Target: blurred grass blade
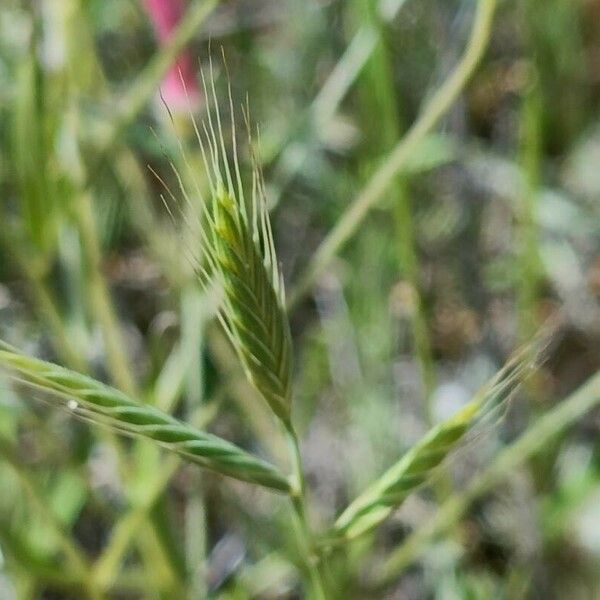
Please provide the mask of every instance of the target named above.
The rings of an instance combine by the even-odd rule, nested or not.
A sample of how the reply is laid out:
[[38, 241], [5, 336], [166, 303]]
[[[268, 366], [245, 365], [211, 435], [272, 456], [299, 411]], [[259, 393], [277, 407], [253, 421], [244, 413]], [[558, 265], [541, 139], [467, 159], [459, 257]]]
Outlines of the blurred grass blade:
[[93, 422], [107, 425], [120, 431], [152, 440], [192, 462], [219, 473], [275, 490], [289, 492], [289, 481], [272, 466], [219, 437], [198, 430], [153, 407], [137, 403], [121, 392], [103, 384], [94, 379], [48, 362], [23, 355], [7, 344], [0, 342], [0, 365], [12, 371], [16, 371], [24, 382], [50, 393], [52, 399], [68, 407], [75, 415]]
[[[61, 549], [71, 570], [85, 582], [85, 596], [95, 600], [100, 598], [90, 577], [90, 567], [83, 550], [76, 541], [71, 538], [68, 531], [53, 510], [44, 491], [37, 482], [28, 472], [18, 458], [16, 450], [11, 443], [4, 436], [0, 436], [0, 455], [9, 466], [17, 478], [26, 498], [29, 502], [33, 513], [30, 517], [29, 525], [38, 524], [38, 528], [32, 526], [31, 537], [35, 539], [33, 533], [40, 529], [39, 522], [44, 523], [48, 528], [51, 539]], [[36, 543], [32, 547], [37, 555], [44, 556], [44, 550], [48, 551], [54, 544], [48, 543], [48, 549]]]
[[[176, 58], [197, 32], [220, 0], [203, 0], [199, 2], [191, 3], [188, 11], [181, 20], [168, 42], [161, 47], [130, 87], [118, 104], [116, 116], [112, 121], [103, 124], [103, 128], [97, 132], [98, 137], [97, 141], [98, 163], [102, 162], [114, 147], [124, 129], [133, 121], [156, 91], [161, 80], [172, 66]], [[95, 171], [91, 170], [88, 175], [93, 177]]]
[[476, 396], [472, 401], [450, 418], [434, 427], [393, 466], [361, 495], [349, 505], [337, 520], [331, 533], [326, 539], [337, 540], [354, 538], [371, 529], [383, 521], [391, 512], [400, 506], [409, 495], [431, 479], [434, 471], [459, 443], [470, 429], [478, 422], [507, 400], [535, 365], [543, 346], [540, 338], [518, 352]]
[[450, 75], [432, 96], [424, 107], [420, 115], [383, 163], [377, 170], [363, 189], [351, 203], [313, 255], [304, 272], [299, 279], [288, 300], [288, 307], [294, 307], [311, 288], [314, 283], [340, 250], [357, 230], [369, 211], [383, 199], [398, 174], [402, 172], [406, 164], [427, 134], [431, 131], [450, 108], [469, 80], [485, 51], [491, 32], [491, 26], [496, 5], [496, 0], [478, 0], [469, 40], [461, 59]]
[[32, 48], [19, 67], [12, 117], [12, 158], [19, 185], [17, 195], [21, 205], [22, 222], [28, 233], [30, 242], [40, 250], [45, 249], [49, 239], [52, 210], [51, 209], [52, 196], [47, 176], [46, 127], [43, 110], [44, 102], [42, 97], [43, 91], [42, 74]]

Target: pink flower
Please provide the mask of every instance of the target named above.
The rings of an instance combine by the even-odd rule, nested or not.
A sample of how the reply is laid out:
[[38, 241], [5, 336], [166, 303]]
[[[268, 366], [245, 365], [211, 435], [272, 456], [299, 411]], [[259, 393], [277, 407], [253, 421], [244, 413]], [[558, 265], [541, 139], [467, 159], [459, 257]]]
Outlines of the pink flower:
[[[184, 50], [177, 58], [166, 74], [161, 85], [161, 92], [170, 109], [187, 111], [188, 108], [195, 109], [200, 105], [201, 96], [196, 75], [196, 68], [192, 55], [188, 50]], [[167, 43], [184, 15], [186, 6], [184, 0], [143, 0], [143, 4], [153, 23], [157, 38], [161, 46]]]

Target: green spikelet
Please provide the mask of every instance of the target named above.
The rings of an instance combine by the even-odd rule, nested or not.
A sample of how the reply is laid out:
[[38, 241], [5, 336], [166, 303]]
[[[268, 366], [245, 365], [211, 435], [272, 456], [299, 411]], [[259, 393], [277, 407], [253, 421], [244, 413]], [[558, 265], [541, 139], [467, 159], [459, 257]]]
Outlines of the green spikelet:
[[48, 362], [23, 355], [10, 346], [0, 341], [0, 366], [17, 373], [21, 381], [47, 393], [49, 400], [67, 407], [78, 417], [108, 426], [123, 432], [152, 440], [177, 453], [187, 460], [214, 471], [275, 490], [289, 493], [290, 487], [289, 481], [271, 465], [255, 457], [236, 446], [218, 437], [196, 429], [153, 407], [136, 402], [121, 392], [92, 378]]
[[[290, 419], [292, 357], [291, 337], [285, 307], [285, 296], [282, 278], [277, 263], [261, 173], [253, 156], [252, 186], [249, 202], [245, 198], [237, 156], [234, 113], [230, 93], [229, 98], [232, 132], [232, 160], [227, 156], [211, 68], [210, 89], [203, 75], [206, 97], [210, 98], [206, 120], [199, 125], [191, 115], [209, 183], [210, 195], [208, 202], [204, 199], [197, 184], [194, 191], [200, 196], [205, 224], [201, 231], [204, 260], [198, 259], [196, 263], [197, 273], [206, 286], [216, 283], [223, 289], [223, 300], [219, 318], [240, 359], [247, 377], [260, 393], [277, 416], [287, 424]], [[188, 202], [191, 194], [185, 187], [181, 177], [177, 174], [181, 191]], [[184, 154], [190, 177], [194, 180], [194, 175]]]
[[251, 229], [240, 219], [235, 200], [225, 191], [216, 197], [215, 222], [215, 244], [212, 250], [213, 258], [225, 295], [224, 321], [230, 337], [239, 355], [248, 377], [278, 416], [286, 422], [289, 418], [291, 390], [291, 343], [288, 323], [274, 276], [273, 268], [265, 259], [260, 240], [251, 234]]
[[477, 395], [471, 402], [450, 418], [434, 427], [394, 465], [347, 507], [337, 520], [332, 529], [325, 539], [326, 545], [354, 538], [378, 525], [410, 495], [431, 478], [435, 470], [460, 442], [468, 431], [483, 417], [506, 401], [531, 370], [538, 358], [544, 340], [536, 340], [516, 354]]
[[337, 520], [334, 527], [334, 536], [350, 539], [358, 536], [380, 523], [412, 493], [418, 488], [431, 476], [432, 472], [442, 461], [463, 436], [473, 421], [481, 406], [480, 401], [473, 401], [452, 418], [435, 427], [378, 480], [350, 505]]

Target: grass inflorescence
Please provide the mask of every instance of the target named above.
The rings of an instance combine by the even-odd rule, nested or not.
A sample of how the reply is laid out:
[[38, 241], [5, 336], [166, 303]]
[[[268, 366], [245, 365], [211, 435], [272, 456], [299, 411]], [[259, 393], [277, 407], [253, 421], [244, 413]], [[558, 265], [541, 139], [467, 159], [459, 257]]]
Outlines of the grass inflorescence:
[[540, 335], [531, 343], [519, 350], [479, 393], [457, 413], [432, 428], [387, 471], [345, 509], [339, 517], [325, 540], [325, 544], [338, 544], [361, 535], [379, 524], [410, 495], [431, 479], [440, 465], [479, 422], [489, 420], [490, 416], [502, 409], [518, 387], [535, 368], [541, 358], [545, 345], [544, 336]]
[[[219, 312], [219, 318], [226, 333], [240, 359], [247, 376], [277, 416], [288, 425], [290, 420], [292, 358], [292, 346], [289, 325], [286, 312], [284, 283], [277, 260], [262, 175], [252, 152], [252, 181], [249, 192], [245, 192], [239, 165], [233, 105], [229, 91], [230, 122], [232, 129], [232, 159], [228, 157], [215, 86], [211, 61], [209, 85], [202, 74], [208, 102], [206, 119], [199, 123], [190, 111], [190, 116], [199, 146], [208, 183], [209, 197], [205, 199], [182, 145], [180, 145], [189, 181], [193, 182], [193, 191], [184, 184], [185, 177], [174, 168], [183, 198], [190, 206], [192, 194], [200, 198], [202, 217], [200, 232], [202, 243], [202, 253], [191, 251], [196, 272], [204, 286], [217, 285], [222, 291], [222, 302]], [[251, 145], [249, 113], [244, 110], [248, 133], [248, 140]], [[175, 201], [176, 195], [165, 185], [170, 198]], [[171, 212], [168, 200], [163, 197], [167, 209]]]
[[217, 472], [279, 491], [289, 491], [289, 481], [272, 466], [219, 437], [198, 430], [151, 406], [138, 403], [119, 391], [92, 378], [48, 362], [23, 355], [7, 344], [0, 342], [0, 365], [17, 374], [20, 380], [50, 394], [49, 398], [65, 407], [81, 418], [109, 426], [122, 432], [153, 440], [175, 452], [187, 460]]

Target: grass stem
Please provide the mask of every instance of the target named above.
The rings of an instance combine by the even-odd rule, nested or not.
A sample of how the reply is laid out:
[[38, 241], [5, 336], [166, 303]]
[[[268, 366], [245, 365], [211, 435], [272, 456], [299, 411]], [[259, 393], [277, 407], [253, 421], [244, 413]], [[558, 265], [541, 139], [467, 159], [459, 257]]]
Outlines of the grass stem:
[[433, 96], [422, 112], [420, 117], [416, 120], [385, 161], [354, 200], [315, 252], [305, 271], [293, 289], [288, 301], [288, 307], [294, 307], [298, 302], [310, 289], [318, 277], [355, 232], [366, 215], [384, 196], [415, 150], [424, 138], [450, 108], [472, 75], [484, 52], [490, 37], [492, 23], [496, 0], [479, 0], [469, 41], [462, 57], [455, 69]]
[[292, 480], [290, 497], [296, 521], [299, 538], [300, 546], [305, 555], [305, 565], [310, 578], [312, 597], [316, 600], [327, 600], [325, 582], [319, 568], [319, 557], [316, 551], [314, 536], [311, 530], [306, 509], [306, 487], [298, 437], [292, 425], [289, 421], [284, 426], [289, 446], [292, 465]]
[[[114, 121], [108, 124], [97, 144], [100, 163], [110, 153], [122, 132], [137, 116], [151, 97], [155, 92], [161, 80], [182, 50], [189, 42], [218, 3], [218, 0], [202, 0], [192, 4], [170, 39], [155, 55], [142, 72], [132, 84], [120, 103], [120, 108]], [[89, 173], [93, 174], [96, 170], [92, 169]]]
[[44, 492], [38, 486], [36, 482], [24, 469], [16, 455], [16, 451], [7, 440], [0, 436], [0, 452], [3, 458], [17, 477], [34, 510], [44, 521], [52, 531], [66, 559], [71, 571], [82, 581], [84, 593], [91, 600], [101, 600], [102, 595], [90, 576], [90, 569], [87, 558], [81, 548], [74, 542], [69, 534], [50, 509], [45, 499]]
[[106, 281], [102, 274], [101, 265], [101, 252], [97, 233], [94, 221], [93, 209], [90, 197], [86, 192], [79, 196], [76, 204], [75, 213], [77, 224], [81, 238], [82, 248], [87, 264], [88, 289], [91, 307], [100, 325], [104, 339], [108, 368], [112, 378], [117, 386], [128, 395], [137, 396], [137, 386], [135, 382], [124, 342]]

